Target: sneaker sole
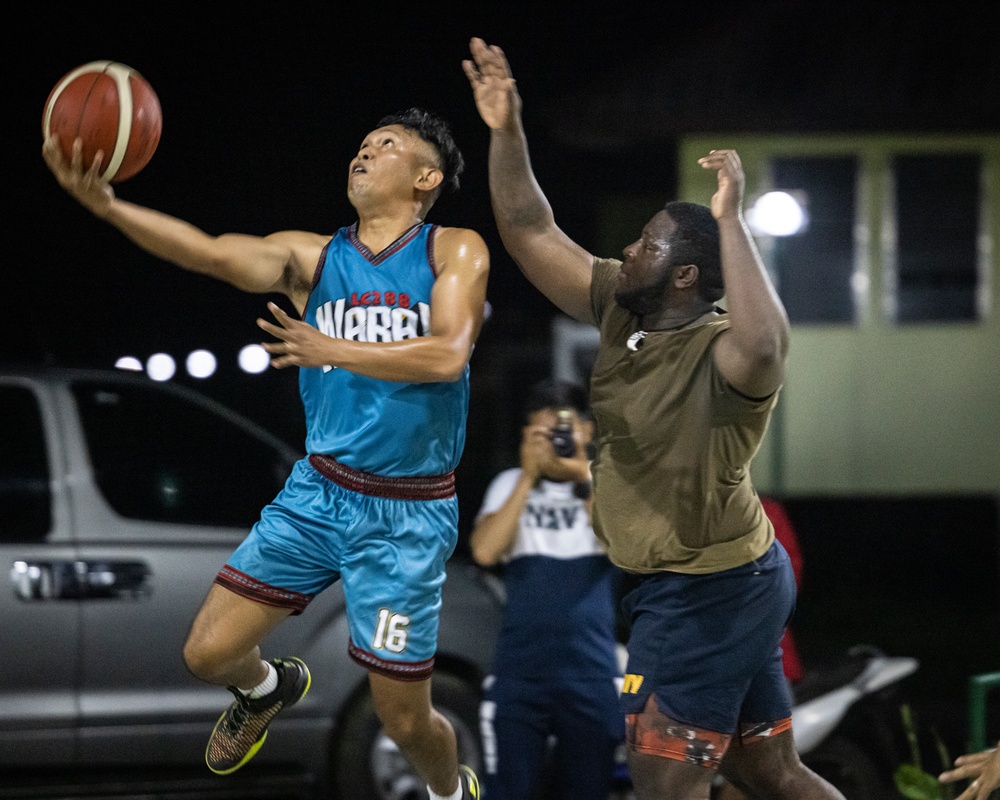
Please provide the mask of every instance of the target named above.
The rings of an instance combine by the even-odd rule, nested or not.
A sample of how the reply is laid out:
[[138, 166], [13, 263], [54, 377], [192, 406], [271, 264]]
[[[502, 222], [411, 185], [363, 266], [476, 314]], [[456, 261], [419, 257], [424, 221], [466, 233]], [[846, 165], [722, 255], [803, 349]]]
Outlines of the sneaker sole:
[[218, 769], [212, 766], [209, 762], [209, 755], [212, 739], [216, 731], [225, 718], [227, 712], [224, 712], [213, 728], [212, 734], [209, 738], [209, 744], [206, 748], [205, 753], [205, 758], [206, 764], [211, 772], [218, 775], [228, 775], [238, 770], [254, 757], [266, 740], [268, 733], [266, 729], [260, 739], [254, 744], [243, 758], [235, 765], [226, 769]]
[[468, 792], [472, 800], [478, 800], [481, 796], [481, 788], [477, 777], [474, 771], [466, 765], [460, 763], [459, 771], [466, 776], [466, 781]]
[[[213, 768], [209, 762], [209, 754], [211, 743], [216, 731], [225, 718], [228, 711], [228, 709], [222, 713], [214, 727], [205, 751], [205, 761], [210, 771], [219, 775], [228, 775], [238, 770], [251, 760], [260, 749], [266, 740], [268, 733], [268, 729], [266, 729], [259, 740], [254, 744], [243, 758], [235, 765], [226, 769]], [[306, 696], [311, 685], [311, 674], [307, 666], [301, 659], [293, 657], [285, 660], [296, 662], [305, 676], [305, 686], [299, 696], [290, 706], [298, 702]]]

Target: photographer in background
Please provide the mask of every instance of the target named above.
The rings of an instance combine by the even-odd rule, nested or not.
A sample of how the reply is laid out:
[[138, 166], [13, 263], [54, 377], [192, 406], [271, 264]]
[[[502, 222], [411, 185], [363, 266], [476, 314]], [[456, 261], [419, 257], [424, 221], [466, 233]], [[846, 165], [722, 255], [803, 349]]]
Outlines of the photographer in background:
[[491, 675], [487, 678], [481, 716], [486, 773], [484, 786], [488, 800], [527, 800], [537, 797], [546, 780], [550, 738], [554, 738], [552, 781], [560, 796], [577, 800], [606, 800], [611, 789], [615, 750], [624, 738], [624, 720], [618, 704], [618, 680], [621, 674], [616, 657], [616, 568], [610, 563], [591, 526], [589, 450], [594, 431], [586, 392], [576, 384], [546, 380], [534, 386], [525, 404], [519, 467], [503, 471], [490, 483], [470, 538], [473, 559], [483, 567], [501, 565], [507, 600], [504, 625], [496, 642]]

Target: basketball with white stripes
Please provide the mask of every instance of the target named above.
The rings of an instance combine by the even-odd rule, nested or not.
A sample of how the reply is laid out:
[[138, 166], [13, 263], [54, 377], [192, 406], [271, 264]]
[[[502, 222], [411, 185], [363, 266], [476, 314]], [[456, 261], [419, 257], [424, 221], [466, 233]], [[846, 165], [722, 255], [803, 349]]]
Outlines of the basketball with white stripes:
[[83, 166], [88, 170], [99, 150], [102, 154], [100, 173], [104, 179], [114, 183], [133, 177], [147, 165], [158, 146], [162, 130], [162, 112], [159, 99], [149, 82], [133, 68], [116, 61], [94, 61], [75, 68], [62, 77], [52, 89], [45, 103], [42, 118], [42, 132], [46, 139], [50, 133], [58, 135], [60, 146], [67, 160], [71, 158], [74, 139], [81, 138]]

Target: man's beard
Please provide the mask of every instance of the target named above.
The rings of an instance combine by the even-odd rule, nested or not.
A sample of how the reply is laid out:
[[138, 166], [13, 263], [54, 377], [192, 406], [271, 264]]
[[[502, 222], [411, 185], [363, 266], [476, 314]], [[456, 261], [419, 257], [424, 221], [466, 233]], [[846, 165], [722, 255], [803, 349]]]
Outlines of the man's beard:
[[658, 312], [663, 306], [666, 288], [671, 278], [672, 272], [668, 271], [663, 278], [652, 285], [617, 291], [615, 295], [615, 301], [622, 308], [640, 317]]

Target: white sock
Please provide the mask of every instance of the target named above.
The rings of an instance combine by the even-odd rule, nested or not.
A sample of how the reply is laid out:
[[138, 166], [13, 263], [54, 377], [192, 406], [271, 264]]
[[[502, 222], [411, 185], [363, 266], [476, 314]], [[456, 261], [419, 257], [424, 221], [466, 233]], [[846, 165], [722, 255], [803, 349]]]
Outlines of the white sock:
[[449, 795], [437, 795], [428, 785], [429, 800], [462, 800], [463, 791], [461, 778], [460, 777], [458, 787], [455, 792]]
[[253, 698], [260, 698], [270, 693], [277, 688], [278, 680], [277, 670], [274, 665], [269, 662], [263, 662], [267, 668], [268, 673], [265, 679], [258, 685], [250, 689], [239, 689], [244, 695]]

